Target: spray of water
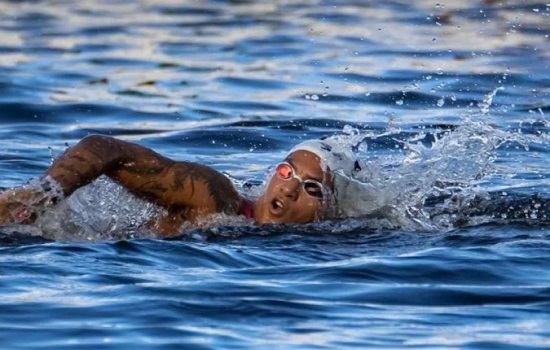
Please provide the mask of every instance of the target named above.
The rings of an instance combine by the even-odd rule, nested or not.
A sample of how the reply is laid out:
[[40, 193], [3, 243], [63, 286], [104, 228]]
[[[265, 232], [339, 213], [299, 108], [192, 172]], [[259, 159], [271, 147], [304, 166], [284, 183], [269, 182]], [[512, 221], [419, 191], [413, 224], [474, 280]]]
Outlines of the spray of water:
[[[364, 160], [365, 165], [362, 170], [354, 176], [362, 185], [349, 192], [348, 203], [343, 203], [346, 210], [341, 213], [341, 217], [362, 217], [370, 219], [376, 227], [392, 228], [397, 227], [408, 230], [442, 231], [455, 228], [462, 216], [461, 211], [469, 210], [473, 202], [486, 195], [480, 183], [496, 171], [495, 163], [498, 148], [506, 142], [514, 142], [527, 149], [530, 144], [548, 142], [548, 135], [544, 134], [530, 135], [494, 128], [485, 121], [494, 97], [503, 88], [497, 87], [487, 95], [479, 105], [480, 111], [463, 117], [458, 127], [433, 134], [420, 133], [403, 139], [401, 131], [394, 128], [380, 135], [365, 134], [347, 127], [343, 132], [349, 135], [348, 142], [349, 146], [365, 150], [369, 143], [381, 139], [392, 139], [400, 144], [399, 151], [369, 160], [368, 151]], [[436, 198], [441, 199], [437, 207], [432, 206]], [[357, 139], [363, 145], [358, 148]]]
[[89, 241], [112, 240], [134, 238], [151, 238], [157, 236], [147, 226], [148, 221], [161, 213], [162, 209], [155, 205], [135, 197], [123, 188], [106, 177], [102, 176], [91, 184], [77, 190], [68, 198], [60, 203], [38, 219], [36, 223], [45, 237], [60, 241]]

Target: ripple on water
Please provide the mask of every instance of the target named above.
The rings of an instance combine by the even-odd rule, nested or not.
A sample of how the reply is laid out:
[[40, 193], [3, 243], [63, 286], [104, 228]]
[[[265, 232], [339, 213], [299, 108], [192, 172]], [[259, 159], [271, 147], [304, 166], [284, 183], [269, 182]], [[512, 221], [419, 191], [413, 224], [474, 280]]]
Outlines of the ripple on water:
[[[418, 209], [418, 204], [437, 207], [445, 229], [398, 228], [376, 220], [344, 220], [298, 226], [231, 226], [193, 231], [174, 240], [138, 239], [99, 231], [100, 242], [55, 242], [45, 239], [37, 227], [2, 227], [0, 237], [0, 340], [6, 348], [104, 349], [151, 348], [233, 349], [530, 348], [548, 348], [549, 264], [549, 229], [545, 206], [531, 199], [548, 195], [548, 39], [548, 4], [532, 1], [435, 3], [430, 1], [359, 2], [355, 1], [307, 1], [297, 2], [205, 1], [185, 4], [164, 0], [134, 2], [52, 2], [40, 7], [36, 1], [3, 1], [0, 13], [0, 98], [0, 186], [17, 186], [40, 174], [55, 155], [90, 133], [106, 134], [141, 143], [171, 157], [207, 163], [241, 181], [259, 186], [269, 169], [297, 142], [347, 131], [368, 141], [361, 150], [374, 180], [388, 179], [387, 193], [408, 193], [396, 198], [392, 208]], [[113, 186], [89, 188], [90, 192], [105, 190], [114, 214], [137, 208]], [[476, 204], [469, 191], [485, 190], [498, 197], [486, 211], [460, 206], [460, 199]], [[400, 213], [404, 222], [427, 220], [421, 210]], [[463, 177], [472, 164], [483, 176]], [[432, 181], [440, 176], [457, 180], [449, 184]], [[471, 220], [466, 228], [451, 225], [458, 222]], [[446, 190], [458, 192], [465, 197], [452, 197]], [[483, 146], [499, 144], [494, 153]]]

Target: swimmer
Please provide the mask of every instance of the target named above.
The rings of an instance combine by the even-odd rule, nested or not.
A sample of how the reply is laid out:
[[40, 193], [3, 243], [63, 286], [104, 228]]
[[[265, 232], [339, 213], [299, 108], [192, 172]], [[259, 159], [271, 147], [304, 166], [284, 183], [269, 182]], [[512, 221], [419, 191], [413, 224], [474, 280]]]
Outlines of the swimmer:
[[337, 178], [348, 177], [360, 166], [350, 149], [328, 139], [303, 142], [292, 149], [284, 160], [276, 166], [264, 193], [254, 202], [241, 196], [226, 176], [210, 167], [196, 163], [169, 159], [145, 147], [108, 136], [90, 135], [64, 152], [34, 184], [7, 190], [0, 195], [0, 224], [31, 224], [45, 211], [81, 187], [90, 183], [102, 175], [107, 176], [133, 194], [165, 209], [162, 214], [147, 223], [160, 237], [176, 236], [184, 223], [193, 224], [206, 216], [217, 213], [232, 215], [243, 215], [259, 224], [270, 223], [311, 223], [334, 215], [335, 205], [346, 191], [338, 192], [336, 188], [341, 181]]

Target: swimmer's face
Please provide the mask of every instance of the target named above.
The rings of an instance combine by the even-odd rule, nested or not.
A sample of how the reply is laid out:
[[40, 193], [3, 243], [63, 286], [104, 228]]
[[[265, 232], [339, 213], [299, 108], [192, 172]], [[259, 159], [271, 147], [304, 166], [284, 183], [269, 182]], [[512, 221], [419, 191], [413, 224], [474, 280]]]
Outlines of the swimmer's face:
[[327, 181], [327, 173], [323, 172], [320, 165], [320, 157], [308, 151], [299, 150], [290, 154], [276, 169], [272, 176], [265, 192], [258, 200], [255, 212], [255, 218], [258, 223], [307, 223], [315, 221], [322, 213], [324, 200], [327, 194], [327, 187], [322, 183]]

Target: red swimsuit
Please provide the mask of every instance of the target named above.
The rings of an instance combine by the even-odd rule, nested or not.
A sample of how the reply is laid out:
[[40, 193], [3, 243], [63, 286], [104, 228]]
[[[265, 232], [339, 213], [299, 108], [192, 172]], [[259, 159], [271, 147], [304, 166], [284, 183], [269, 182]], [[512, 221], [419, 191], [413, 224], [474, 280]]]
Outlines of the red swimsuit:
[[244, 199], [243, 200], [241, 206], [239, 210], [238, 214], [242, 215], [249, 219], [254, 219], [254, 202]]

